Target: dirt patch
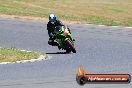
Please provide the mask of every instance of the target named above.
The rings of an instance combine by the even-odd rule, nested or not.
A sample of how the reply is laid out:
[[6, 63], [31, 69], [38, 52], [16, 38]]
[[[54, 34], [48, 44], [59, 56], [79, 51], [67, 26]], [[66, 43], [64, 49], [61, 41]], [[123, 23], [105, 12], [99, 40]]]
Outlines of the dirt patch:
[[11, 15], [4, 14], [0, 14], [0, 17], [9, 18], [13, 18], [22, 19], [35, 20], [48, 20], [48, 19], [40, 17], [27, 16], [23, 16]]
[[[14, 19], [20, 19], [33, 20], [44, 21], [48, 21], [48, 18], [42, 17], [38, 17], [28, 16], [24, 16], [10, 15], [4, 14], [0, 14], [0, 17]], [[77, 21], [63, 21], [61, 22], [72, 24], [81, 24], [81, 22]]]

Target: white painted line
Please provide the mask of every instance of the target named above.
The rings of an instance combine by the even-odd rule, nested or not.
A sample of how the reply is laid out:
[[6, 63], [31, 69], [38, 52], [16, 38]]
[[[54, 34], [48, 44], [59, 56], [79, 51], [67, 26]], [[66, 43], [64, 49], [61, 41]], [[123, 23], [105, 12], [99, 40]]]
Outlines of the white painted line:
[[19, 50], [22, 51], [27, 51], [25, 50]]
[[123, 26], [112, 26], [102, 25], [90, 24], [85, 24], [83, 25], [93, 26], [91, 25], [95, 26], [104, 27], [108, 27], [119, 28], [117, 27], [121, 28], [119, 27], [123, 28], [127, 28], [132, 29], [132, 27], [129, 27], [125, 26], [127, 27]]
[[33, 52], [31, 51], [27, 51], [26, 49], [26, 52]]
[[132, 27], [126, 27], [124, 28], [128, 28], [132, 29]]
[[115, 28], [121, 27], [119, 26], [109, 26]]
[[21, 50], [19, 51], [31, 52], [33, 51]]
[[86, 25], [95, 25], [93, 24], [83, 24]]
[[104, 25], [96, 25], [102, 27], [102, 26], [106, 26]]

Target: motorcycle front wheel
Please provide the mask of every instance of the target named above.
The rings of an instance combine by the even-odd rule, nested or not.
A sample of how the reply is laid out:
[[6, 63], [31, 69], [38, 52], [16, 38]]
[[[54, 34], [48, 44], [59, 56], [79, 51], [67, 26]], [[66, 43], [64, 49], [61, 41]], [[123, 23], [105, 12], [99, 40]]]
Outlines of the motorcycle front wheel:
[[68, 39], [66, 43], [67, 46], [66, 53], [70, 53], [72, 51], [74, 53], [76, 53], [75, 47], [73, 45]]

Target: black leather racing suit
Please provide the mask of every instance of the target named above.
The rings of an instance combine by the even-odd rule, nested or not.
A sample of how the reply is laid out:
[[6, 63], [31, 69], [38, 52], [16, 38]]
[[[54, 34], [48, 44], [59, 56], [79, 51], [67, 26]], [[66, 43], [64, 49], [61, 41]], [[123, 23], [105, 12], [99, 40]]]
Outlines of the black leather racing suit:
[[55, 39], [53, 34], [55, 26], [64, 26], [62, 22], [59, 20], [55, 20], [57, 21], [53, 24], [49, 21], [47, 25], [47, 27], [49, 38], [48, 44], [53, 46], [57, 46], [58, 45], [55, 41], [54, 43], [54, 39]]

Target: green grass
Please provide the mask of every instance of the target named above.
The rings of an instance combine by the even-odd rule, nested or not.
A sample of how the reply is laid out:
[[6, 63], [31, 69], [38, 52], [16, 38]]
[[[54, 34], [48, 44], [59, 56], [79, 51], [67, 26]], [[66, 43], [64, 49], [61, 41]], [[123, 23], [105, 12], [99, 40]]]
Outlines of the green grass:
[[44, 17], [47, 18], [48, 16], [48, 14], [53, 13], [57, 14], [60, 19], [67, 21], [78, 21], [82, 23], [100, 24], [109, 25], [109, 26], [114, 25], [128, 26], [132, 26], [132, 0], [0, 0], [0, 13], [3, 14], [15, 15], [24, 16]]
[[13, 48], [0, 48], [0, 62], [14, 62], [24, 60], [37, 59], [40, 55], [40, 53], [32, 52], [20, 51], [19, 49]]

